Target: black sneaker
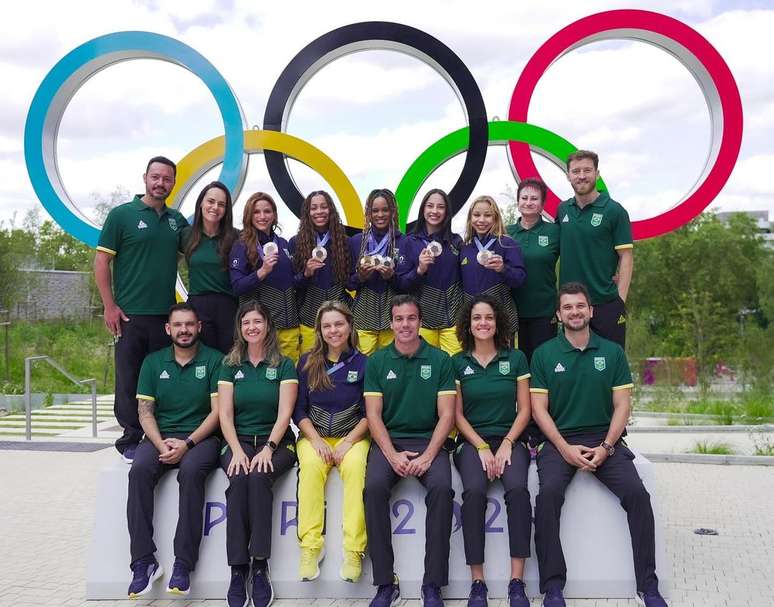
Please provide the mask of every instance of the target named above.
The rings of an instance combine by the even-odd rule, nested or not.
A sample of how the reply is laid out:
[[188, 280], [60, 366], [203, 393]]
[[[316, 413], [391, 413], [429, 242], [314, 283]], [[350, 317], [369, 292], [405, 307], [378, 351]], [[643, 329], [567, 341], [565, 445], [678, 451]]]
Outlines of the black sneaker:
[[128, 598], [133, 599], [148, 593], [151, 590], [152, 584], [162, 576], [163, 570], [153, 556], [149, 556], [138, 560], [131, 564], [131, 568], [133, 575], [132, 580], [128, 589]]
[[487, 607], [488, 605], [487, 597], [488, 589], [485, 583], [481, 580], [474, 580], [472, 583], [467, 604], [467, 607]]
[[190, 591], [190, 573], [188, 567], [178, 559], [176, 559], [173, 565], [173, 570], [168, 585], [167, 592], [173, 594], [186, 596]]
[[376, 596], [369, 602], [369, 607], [390, 607], [396, 603], [400, 596], [399, 582], [396, 575], [392, 583], [378, 586]]
[[423, 607], [443, 607], [443, 600], [442, 600], [439, 586], [433, 583], [423, 584], [421, 588], [421, 598]]
[[254, 607], [269, 607], [273, 601], [274, 595], [273, 589], [269, 575], [268, 563], [253, 568], [252, 577], [252, 587], [251, 594]]
[[233, 566], [231, 569], [231, 579], [229, 588], [227, 594], [227, 601], [228, 607], [247, 607], [250, 601], [247, 589], [248, 583], [248, 574], [249, 568], [246, 564], [242, 566]]
[[548, 589], [545, 594], [542, 603], [543, 607], [566, 607], [566, 603], [563, 596], [562, 590], [558, 588]]
[[638, 592], [635, 598], [639, 604], [645, 607], [668, 607], [667, 603], [659, 593], [657, 585], [654, 584], [644, 592]]
[[525, 593], [525, 585], [522, 580], [515, 578], [510, 581], [508, 589], [509, 607], [529, 607], [530, 603]]

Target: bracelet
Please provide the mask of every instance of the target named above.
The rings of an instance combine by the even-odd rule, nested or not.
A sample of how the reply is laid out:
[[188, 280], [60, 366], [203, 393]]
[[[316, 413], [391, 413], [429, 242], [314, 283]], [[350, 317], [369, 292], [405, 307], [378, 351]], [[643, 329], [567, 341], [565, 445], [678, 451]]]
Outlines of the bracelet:
[[513, 440], [506, 436], [504, 436], [503, 439], [504, 441], [508, 441], [508, 444], [509, 442], [512, 448], [515, 444]]
[[481, 451], [490, 449], [490, 445], [488, 443], [484, 442], [476, 447], [477, 451]]

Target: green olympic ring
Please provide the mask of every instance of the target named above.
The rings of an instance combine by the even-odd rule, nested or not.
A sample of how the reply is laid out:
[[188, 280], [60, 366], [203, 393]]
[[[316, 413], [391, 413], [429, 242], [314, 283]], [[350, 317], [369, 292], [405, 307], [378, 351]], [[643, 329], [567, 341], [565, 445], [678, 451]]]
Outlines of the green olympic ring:
[[[431, 174], [448, 160], [468, 149], [469, 135], [469, 127], [464, 127], [445, 136], [429, 146], [411, 165], [402, 178], [395, 192], [399, 211], [399, 220], [401, 229], [405, 230], [409, 214], [418, 191]], [[489, 145], [506, 145], [510, 140], [528, 144], [532, 150], [540, 154], [564, 170], [566, 169], [566, 158], [578, 148], [570, 142], [553, 132], [538, 126], [527, 123], [514, 121], [490, 121], [489, 126]], [[597, 190], [607, 191], [607, 187], [601, 177], [597, 181]]]

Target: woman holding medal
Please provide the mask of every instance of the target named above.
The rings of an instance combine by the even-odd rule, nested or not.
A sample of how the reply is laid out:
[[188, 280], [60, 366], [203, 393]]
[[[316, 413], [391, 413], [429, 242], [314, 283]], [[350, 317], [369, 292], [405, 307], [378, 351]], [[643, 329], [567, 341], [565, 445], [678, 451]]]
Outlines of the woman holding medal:
[[518, 210], [521, 216], [515, 225], [508, 226], [507, 231], [512, 238], [519, 243], [524, 256], [524, 261], [527, 271], [527, 281], [512, 291], [519, 315], [519, 349], [525, 353], [527, 360], [531, 361], [532, 354], [537, 347], [557, 335], [557, 321], [555, 312], [557, 293], [557, 282], [556, 267], [559, 256], [559, 225], [553, 222], [544, 221], [542, 215], [547, 189], [545, 184], [539, 179], [524, 179], [518, 184], [517, 199]]
[[343, 559], [339, 576], [346, 581], [356, 582], [362, 573], [362, 559], [366, 546], [366, 533], [363, 497], [366, 463], [370, 444], [364, 407], [363, 384], [367, 357], [357, 350], [357, 334], [353, 327], [353, 315], [341, 301], [325, 301], [316, 316], [314, 348], [302, 356], [298, 365], [299, 391], [293, 417], [302, 434], [297, 443], [298, 467], [298, 535], [301, 551], [298, 577], [305, 582], [319, 577], [319, 563], [323, 557], [323, 533], [325, 522], [325, 483], [332, 467], [336, 465], [343, 484]]
[[298, 391], [298, 382], [295, 367], [291, 360], [280, 353], [277, 335], [270, 314], [264, 305], [255, 300], [247, 300], [237, 311], [234, 346], [222, 363], [218, 384], [218, 398], [221, 428], [226, 445], [221, 454], [221, 465], [230, 482], [225, 495], [228, 514], [226, 532], [227, 559], [231, 569], [231, 581], [227, 596], [228, 606], [243, 606], [249, 604], [248, 589], [252, 580], [252, 602], [255, 607], [266, 607], [272, 602], [273, 592], [268, 571], [268, 561], [271, 555], [273, 497], [273, 484], [294, 466], [296, 459], [293, 434], [289, 426]]
[[357, 292], [353, 305], [354, 326], [357, 331], [361, 350], [367, 356], [392, 342], [393, 336], [390, 326], [391, 321], [390, 302], [396, 291], [395, 267], [405, 240], [398, 228], [398, 213], [394, 194], [389, 189], [374, 189], [367, 197], [365, 208], [365, 223], [363, 232], [350, 238], [351, 273], [348, 288]]
[[297, 362], [299, 355], [299, 322], [295, 296], [293, 267], [287, 241], [276, 233], [278, 221], [277, 207], [272, 197], [265, 192], [257, 192], [248, 197], [243, 214], [243, 231], [231, 250], [230, 276], [233, 291], [240, 299], [240, 303], [253, 299], [259, 300], [271, 314], [272, 323], [277, 329], [278, 340], [282, 354]]
[[507, 319], [497, 301], [489, 295], [477, 295], [464, 305], [456, 330], [465, 350], [452, 357], [457, 387], [455, 422], [460, 434], [453, 458], [463, 485], [462, 525], [466, 562], [470, 566], [472, 582], [468, 605], [486, 605], [487, 590], [484, 575], [485, 519], [488, 485], [499, 478], [503, 485], [507, 517], [510, 554], [510, 580], [508, 591], [510, 607], [529, 607], [529, 601], [525, 595], [523, 578], [525, 559], [530, 556], [530, 544], [532, 511], [527, 484], [530, 455], [526, 445], [519, 440], [531, 417], [529, 385], [530, 372], [525, 355], [510, 345], [511, 335]]
[[474, 200], [469, 209], [466, 222], [465, 244], [459, 256], [462, 285], [466, 301], [479, 294], [491, 295], [501, 307], [507, 319], [506, 329], [512, 339], [518, 328], [518, 315], [510, 290], [517, 288], [525, 282], [526, 274], [520, 247], [512, 238], [506, 235], [501, 213], [497, 204], [491, 196], [480, 196]]
[[422, 310], [422, 326], [419, 333], [429, 343], [452, 355], [460, 351], [461, 347], [456, 335], [456, 321], [462, 301], [462, 291], [458, 256], [463, 244], [461, 237], [451, 232], [451, 216], [448, 196], [442, 189], [432, 189], [423, 196], [414, 230], [406, 239], [406, 252], [397, 268], [399, 290], [416, 294]]
[[189, 273], [188, 302], [194, 307], [201, 322], [200, 338], [203, 343], [226, 354], [233, 344], [234, 322], [237, 303], [232, 291], [229, 275], [229, 256], [232, 246], [239, 234], [233, 227], [231, 194], [226, 186], [218, 181], [213, 181], [202, 189], [196, 201], [193, 225], [184, 229], [182, 234], [183, 250]]
[[315, 321], [319, 306], [326, 301], [342, 301], [349, 304], [349, 297], [345, 290], [350, 274], [349, 265], [350, 261], [347, 237], [337, 210], [331, 196], [325, 190], [311, 192], [305, 199], [302, 206], [300, 223], [297, 235], [290, 238], [289, 247], [293, 261], [296, 296], [299, 307], [300, 333], [300, 354], [311, 350], [315, 342]]

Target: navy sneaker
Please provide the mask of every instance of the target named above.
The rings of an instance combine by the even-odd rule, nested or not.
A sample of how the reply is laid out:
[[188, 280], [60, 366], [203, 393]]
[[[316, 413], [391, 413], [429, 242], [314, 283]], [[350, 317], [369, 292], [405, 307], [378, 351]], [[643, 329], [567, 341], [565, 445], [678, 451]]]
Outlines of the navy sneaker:
[[248, 583], [248, 575], [249, 567], [245, 565], [243, 566], [233, 566], [231, 569], [231, 579], [227, 595], [227, 601], [228, 607], [247, 607], [250, 601], [247, 589]]
[[515, 578], [510, 581], [508, 589], [509, 607], [529, 607], [530, 602], [525, 593], [525, 583], [520, 579]]
[[373, 599], [369, 602], [369, 607], [390, 607], [398, 601], [400, 594], [399, 582], [396, 575], [392, 583], [378, 586], [377, 592]]
[[485, 583], [481, 580], [474, 580], [471, 587], [467, 604], [467, 607], [487, 607], [488, 605], [487, 597], [488, 589]]
[[252, 589], [251, 594], [254, 607], [269, 607], [273, 601], [274, 595], [273, 589], [269, 575], [268, 567], [268, 563], [261, 566], [254, 567], [252, 574]]
[[154, 582], [162, 576], [163, 570], [153, 556], [139, 559], [130, 565], [132, 569], [133, 577], [128, 589], [128, 598], [133, 599], [148, 593]]
[[666, 602], [660, 594], [657, 585], [654, 584], [644, 592], [637, 592], [636, 599], [639, 604], [645, 607], [668, 607]]
[[423, 584], [421, 588], [421, 598], [423, 607], [443, 607], [443, 600], [442, 600], [439, 586], [433, 583]]
[[561, 588], [553, 588], [546, 591], [542, 603], [543, 607], [566, 607], [566, 603], [563, 596]]
[[178, 559], [176, 559], [173, 566], [172, 574], [168, 583], [167, 592], [173, 594], [186, 596], [190, 591], [190, 572], [188, 568], [183, 562]]
[[137, 449], [137, 445], [128, 445], [121, 454], [122, 460], [126, 463], [132, 465]]

